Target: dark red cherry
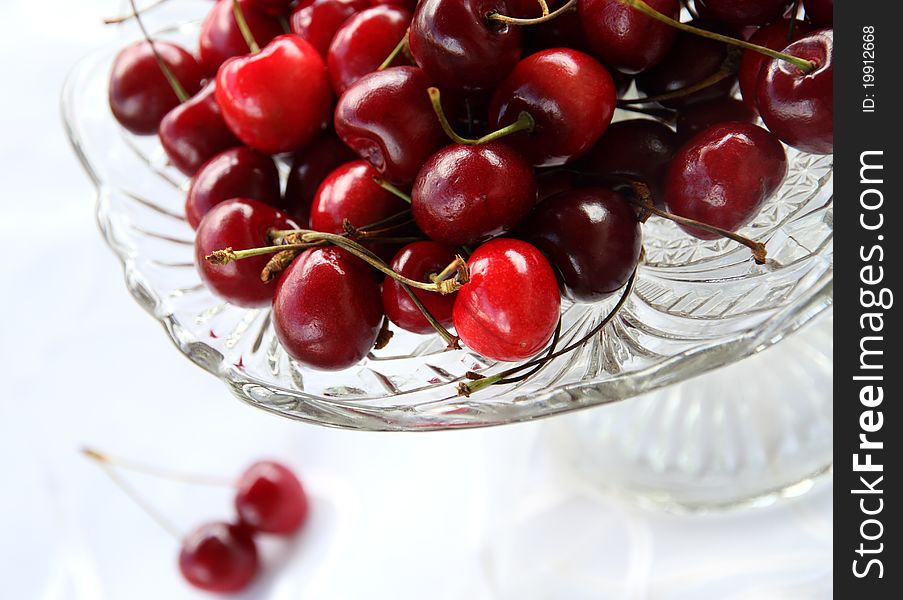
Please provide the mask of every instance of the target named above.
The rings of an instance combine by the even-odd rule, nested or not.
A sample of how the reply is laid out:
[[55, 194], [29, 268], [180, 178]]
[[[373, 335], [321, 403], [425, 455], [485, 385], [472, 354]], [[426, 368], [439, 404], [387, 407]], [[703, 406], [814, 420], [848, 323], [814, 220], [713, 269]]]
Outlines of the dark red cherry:
[[219, 203], [234, 198], [250, 198], [277, 208], [280, 204], [280, 185], [278, 169], [270, 156], [262, 154], [245, 147], [239, 146], [222, 152], [203, 165], [193, 177], [186, 199], [185, 213], [189, 224], [196, 229], [206, 213]]
[[529, 243], [509, 238], [497, 238], [478, 247], [467, 261], [471, 279], [458, 290], [453, 309], [453, 321], [457, 335], [468, 348], [490, 359], [502, 361], [516, 361], [530, 358], [540, 351], [551, 339], [560, 317], [560, 296], [554, 271], [542, 253]]
[[247, 587], [257, 575], [260, 566], [256, 545], [251, 533], [245, 528], [239, 525], [223, 522], [205, 523], [183, 539], [179, 557], [179, 568], [184, 578], [192, 585], [205, 591], [217, 593], [230, 593], [237, 592]]
[[326, 68], [320, 56], [311, 45], [298, 36], [289, 34], [276, 38], [257, 54], [231, 59], [222, 65], [217, 75], [216, 97], [228, 127], [245, 143], [255, 149], [272, 154], [300, 149], [316, 138], [328, 123], [331, 112], [333, 99]]
[[370, 6], [370, 2], [366, 0], [302, 0], [293, 9], [289, 20], [291, 31], [311, 43], [325, 60], [331, 43], [336, 33], [346, 20], [358, 12], [364, 10]]
[[411, 26], [409, 39], [410, 51], [415, 61], [440, 88], [468, 90], [493, 88], [515, 67], [521, 55], [521, 28], [486, 19], [491, 12], [506, 14], [505, 0], [421, 0], [417, 6]]
[[[454, 261], [456, 257], [455, 248], [432, 241], [419, 241], [404, 246], [396, 255], [391, 264], [392, 269], [405, 277], [419, 281], [430, 282], [430, 275], [439, 273]], [[431, 333], [435, 331], [408, 294], [395, 279], [387, 276], [383, 282], [382, 297], [383, 307], [388, 318], [395, 324], [405, 330], [421, 334]], [[443, 294], [412, 288], [413, 292], [434, 318], [445, 326], [452, 326], [452, 311], [456, 294]]]
[[[579, 15], [586, 35], [596, 55], [603, 63], [627, 73], [636, 73], [645, 70], [658, 63], [664, 58], [674, 41], [677, 30], [670, 26], [655, 20], [618, 0], [578, 0]], [[681, 6], [679, 0], [647, 0], [647, 4], [654, 9], [674, 19], [679, 17]]]
[[702, 15], [732, 25], [763, 25], [780, 18], [791, 4], [791, 0], [696, 0], [696, 4]]
[[756, 113], [743, 102], [734, 98], [723, 98], [702, 103], [694, 104], [684, 108], [680, 111], [677, 121], [677, 131], [679, 139], [683, 142], [689, 139], [701, 131], [713, 125], [724, 122], [737, 121], [749, 123], [755, 123], [757, 117]]
[[300, 222], [307, 223], [310, 215], [310, 206], [321, 183], [333, 170], [345, 163], [352, 161], [356, 158], [355, 154], [330, 131], [304, 149], [295, 153], [288, 176], [282, 205], [285, 211]]
[[426, 162], [415, 180], [411, 196], [414, 219], [421, 230], [434, 240], [452, 245], [467, 245], [484, 241], [508, 231], [529, 214], [537, 200], [536, 182], [531, 166], [514, 150], [500, 142], [478, 145], [453, 144], [437, 152]]
[[218, 250], [229, 248], [236, 250], [256, 248], [270, 245], [268, 233], [271, 229], [282, 230], [299, 228], [297, 224], [281, 211], [255, 200], [238, 198], [222, 202], [211, 209], [198, 226], [195, 239], [195, 261], [202, 280], [212, 292], [230, 303], [249, 308], [268, 306], [273, 297], [276, 287], [261, 281], [260, 274], [272, 256], [266, 255], [238, 260], [225, 265], [215, 265], [205, 260], [206, 256]]
[[307, 496], [300, 482], [293, 472], [283, 464], [273, 461], [259, 461], [250, 466], [240, 477], [236, 487], [235, 507], [241, 524], [252, 530], [276, 534], [292, 534], [302, 526], [307, 518], [309, 509]]
[[255, 9], [270, 16], [276, 17], [287, 16], [293, 0], [251, 0], [250, 5]]
[[375, 344], [383, 317], [379, 285], [372, 276], [367, 264], [337, 247], [310, 249], [294, 260], [279, 280], [273, 304], [273, 322], [276, 334], [286, 352], [298, 362], [317, 369], [336, 370], [352, 366], [364, 358]]
[[173, 165], [188, 176], [193, 176], [203, 164], [217, 154], [229, 148], [240, 145], [239, 141], [225, 124], [218, 104], [215, 99], [215, 84], [211, 81], [198, 93], [166, 114], [161, 122], [158, 133], [164, 150]]
[[[128, 46], [119, 52], [113, 63], [108, 96], [109, 104], [115, 118], [124, 127], [133, 133], [143, 135], [155, 133], [165, 115], [179, 104], [179, 99], [167, 80], [156, 59], [149, 41], [139, 41]], [[154, 46], [164, 62], [170, 69], [188, 94], [194, 94], [201, 88], [202, 71], [194, 57], [180, 46], [164, 41], [155, 41]]]
[[816, 25], [830, 27], [833, 25], [833, 0], [804, 0], [804, 4], [806, 16]]
[[[808, 23], [798, 20], [782, 19], [761, 28], [752, 35], [749, 40], [752, 43], [778, 51], [812, 31], [812, 27]], [[751, 110], [758, 116], [758, 110], [756, 104], [756, 94], [761, 67], [769, 59], [764, 54], [750, 50], [745, 50], [742, 55], [738, 75], [740, 90], [744, 101]], [[793, 27], [793, 36], [790, 36], [791, 22]]]
[[[240, 32], [233, 13], [233, 0], [217, 0], [201, 24], [199, 39], [199, 55], [200, 62], [206, 73], [212, 75], [216, 73], [221, 64], [231, 57], [246, 55], [250, 52], [250, 48]], [[254, 0], [239, 0], [240, 7], [255, 40], [261, 48], [283, 32], [278, 20], [258, 10], [253, 6]]]
[[785, 48], [783, 52], [812, 61], [818, 66], [808, 75], [795, 66], [782, 60], [770, 59], [762, 68], [757, 94], [757, 102], [760, 114], [767, 127], [785, 143], [800, 150], [816, 154], [833, 154], [833, 30], [826, 29], [811, 33]]
[[335, 129], [340, 139], [361, 157], [369, 161], [383, 178], [398, 185], [409, 185], [414, 179], [424, 162], [437, 150], [449, 142], [432, 108], [427, 91], [430, 84], [422, 69], [414, 67], [394, 67], [366, 75], [350, 86], [339, 100], [335, 113]]
[[[394, 6], [381, 5], [367, 9], [349, 18], [337, 32], [329, 48], [327, 64], [333, 88], [337, 95], [341, 95], [347, 87], [364, 75], [376, 71], [404, 36], [411, 20], [411, 13], [405, 9]], [[403, 55], [392, 64], [397, 64], [399, 60], [405, 60]]]
[[[771, 132], [750, 123], [732, 122], [712, 126], [698, 134], [685, 144], [673, 159], [666, 178], [665, 197], [668, 210], [678, 215], [731, 231], [735, 231], [755, 218], [766, 200], [779, 188], [787, 172], [787, 161], [783, 147]], [[702, 239], [716, 239], [717, 234], [693, 228], [683, 227], [687, 232]]]
[[575, 301], [596, 302], [612, 294], [625, 284], [636, 267], [642, 250], [641, 227], [634, 208], [625, 198], [615, 191], [597, 187], [576, 189], [558, 194], [542, 203], [522, 228], [524, 239], [542, 251], [559, 274], [563, 294]]
[[577, 168], [580, 172], [589, 174], [592, 180], [599, 178], [611, 184], [628, 185], [634, 181], [644, 183], [649, 187], [653, 200], [658, 204], [664, 204], [664, 179], [670, 162], [679, 147], [678, 137], [671, 128], [657, 121], [646, 119], [633, 119], [613, 123], [599, 141], [587, 155], [579, 161]]
[[517, 121], [521, 112], [527, 112], [534, 118], [535, 125], [532, 131], [522, 131], [507, 137], [505, 142], [518, 149], [534, 166], [557, 166], [570, 161], [586, 153], [600, 138], [612, 119], [616, 102], [616, 93], [612, 79], [606, 69], [589, 55], [572, 49], [560, 48], [542, 51], [524, 58], [496, 90], [491, 102], [489, 122], [491, 128], [504, 127]]

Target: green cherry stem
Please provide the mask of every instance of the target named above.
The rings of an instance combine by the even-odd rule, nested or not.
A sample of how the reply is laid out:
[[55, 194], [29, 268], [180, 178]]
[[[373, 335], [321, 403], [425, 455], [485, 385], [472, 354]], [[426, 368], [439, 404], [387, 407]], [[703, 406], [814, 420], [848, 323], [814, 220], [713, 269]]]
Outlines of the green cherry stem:
[[190, 96], [169, 67], [162, 58], [157, 50], [154, 42], [144, 25], [134, 0], [129, 0], [136, 21], [145, 39], [149, 44], [156, 61], [164, 76], [181, 103], [188, 100]]
[[394, 185], [378, 176], [374, 176], [373, 181], [382, 188], [411, 205], [412, 201], [411, 196], [404, 192]]
[[238, 0], [232, 0], [233, 13], [236, 23], [243, 38], [248, 46], [251, 53], [255, 54], [260, 52], [260, 47], [254, 37], [246, 20]]
[[428, 92], [433, 109], [443, 130], [450, 139], [457, 144], [470, 145], [478, 145], [491, 142], [521, 131], [532, 131], [536, 122], [528, 112], [521, 112], [517, 120], [509, 125], [476, 139], [462, 137], [455, 132], [448, 120], [441, 105], [441, 94], [438, 88], [430, 87]]
[[[544, 7], [544, 12], [543, 16], [532, 18], [517, 18], [508, 16], [493, 12], [486, 15], [486, 18], [491, 21], [495, 21], [511, 25], [527, 26], [532, 25], [536, 25], [550, 21], [567, 12], [576, 8], [577, 0], [569, 0], [567, 3], [554, 11], [548, 12], [548, 6]], [[541, 0], [541, 4], [546, 3]]]
[[377, 71], [382, 71], [389, 67], [393, 62], [408, 46], [409, 33], [410, 29], [407, 28], [401, 39], [386, 58], [377, 69]]
[[698, 82], [670, 92], [654, 96], [630, 99], [622, 99], [617, 102], [618, 108], [625, 108], [631, 105], [640, 104], [662, 102], [688, 96], [698, 91], [708, 88], [737, 73], [742, 53], [739, 49], [731, 47], [721, 67], [715, 73]]

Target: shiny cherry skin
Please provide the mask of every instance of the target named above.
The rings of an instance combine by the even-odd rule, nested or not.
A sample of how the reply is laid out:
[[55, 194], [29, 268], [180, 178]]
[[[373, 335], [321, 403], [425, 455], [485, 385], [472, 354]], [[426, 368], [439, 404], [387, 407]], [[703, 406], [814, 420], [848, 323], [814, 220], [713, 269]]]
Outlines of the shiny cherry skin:
[[791, 4], [791, 0], [695, 0], [698, 10], [707, 17], [735, 26], [746, 25], [764, 25], [780, 18]]
[[193, 176], [201, 166], [217, 154], [227, 149], [241, 144], [224, 122], [219, 106], [215, 99], [215, 84], [211, 81], [198, 93], [166, 114], [161, 123], [158, 132], [162, 146], [172, 164], [186, 175]]
[[228, 126], [245, 144], [260, 151], [272, 154], [300, 149], [318, 137], [328, 123], [331, 113], [333, 98], [326, 69], [321, 57], [311, 45], [298, 36], [290, 34], [276, 38], [258, 53], [250, 56], [233, 58], [223, 64], [217, 75], [216, 97]]
[[[405, 9], [389, 5], [380, 5], [365, 10], [349, 18], [336, 33], [328, 52], [327, 65], [334, 92], [340, 96], [345, 89], [364, 75], [376, 71], [405, 35], [411, 19], [411, 13]], [[400, 55], [392, 64], [403, 64], [404, 56]]]
[[[138, 41], [120, 51], [113, 62], [108, 95], [109, 105], [116, 120], [124, 127], [133, 133], [140, 135], [152, 134], [156, 132], [164, 116], [178, 105], [180, 101], [161, 70], [148, 41]], [[203, 72], [194, 57], [180, 46], [164, 41], [155, 41], [154, 46], [162, 59], [189, 94], [194, 94], [200, 89]]]
[[677, 120], [677, 133], [681, 142], [686, 141], [701, 131], [713, 125], [724, 122], [737, 121], [748, 123], [755, 123], [757, 115], [747, 104], [734, 98], [724, 98], [691, 105], [681, 110]]
[[343, 164], [354, 160], [357, 156], [331, 132], [327, 132], [306, 148], [294, 154], [286, 185], [282, 206], [287, 213], [300, 222], [308, 223], [311, 204], [321, 183], [333, 170]]
[[[675, 156], [667, 174], [665, 192], [666, 206], [672, 213], [734, 232], [755, 218], [766, 200], [779, 188], [787, 172], [787, 160], [783, 147], [775, 136], [767, 130], [748, 123], [732, 122], [713, 126], [701, 132], [688, 141]], [[717, 234], [690, 227], [683, 227], [687, 232], [702, 239], [716, 239]]]
[[[646, 15], [616, 0], [579, 0], [578, 5], [579, 16], [595, 55], [605, 64], [624, 72], [634, 74], [652, 67], [664, 58], [674, 41], [677, 30]], [[679, 16], [681, 6], [679, 0], [647, 0], [648, 6], [676, 20]]]
[[640, 181], [648, 186], [654, 202], [660, 205], [664, 202], [664, 180], [670, 161], [679, 148], [678, 138], [672, 129], [660, 122], [649, 119], [632, 119], [613, 123], [600, 140], [587, 155], [578, 162], [577, 168], [580, 172], [590, 175], [591, 180], [600, 179], [609, 183], [628, 186], [632, 181]]
[[[812, 26], [803, 21], [793, 20], [793, 36], [788, 40], [791, 24], [791, 19], [781, 19], [759, 29], [750, 37], [749, 42], [774, 50], [780, 51], [790, 43], [799, 39], [813, 30]], [[758, 116], [758, 110], [756, 104], [756, 94], [761, 68], [768, 59], [764, 54], [750, 50], [745, 50], [742, 56], [738, 73], [738, 79], [743, 100]]]
[[428, 97], [427, 89], [431, 85], [425, 73], [417, 67], [393, 67], [366, 75], [350, 86], [338, 101], [334, 118], [335, 129], [340, 139], [361, 157], [369, 161], [383, 178], [397, 185], [406, 186], [413, 181], [424, 162], [437, 150], [449, 141], [441, 127]]
[[260, 566], [256, 545], [250, 531], [239, 525], [222, 522], [214, 522], [202, 525], [186, 536], [182, 542], [178, 561], [181, 574], [192, 585], [205, 591], [217, 593], [233, 593], [244, 589], [251, 583], [259, 572]]
[[521, 112], [528, 112], [536, 122], [532, 131], [522, 131], [507, 137], [505, 142], [518, 149], [533, 166], [542, 167], [562, 165], [586, 153], [599, 140], [611, 121], [616, 103], [616, 92], [612, 78], [604, 67], [589, 55], [572, 49], [561, 48], [542, 51], [529, 56], [519, 62], [507, 79], [496, 89], [490, 105], [489, 122], [492, 129], [503, 127], [517, 121]]
[[294, 0], [253, 0], [249, 3], [255, 10], [273, 17], [287, 16], [289, 14], [290, 6]]
[[375, 344], [383, 318], [382, 305], [378, 282], [372, 277], [368, 265], [338, 247], [310, 249], [294, 260], [279, 280], [273, 302], [273, 323], [276, 334], [286, 352], [295, 360], [309, 367], [325, 370], [337, 370], [352, 366], [364, 358]]
[[815, 154], [833, 154], [833, 29], [824, 29], [811, 33], [785, 48], [784, 52], [816, 63], [816, 69], [807, 75], [796, 67], [782, 60], [772, 59], [763, 66], [757, 91], [757, 102], [760, 114], [767, 127], [785, 143], [798, 149]]
[[542, 251], [559, 274], [563, 294], [572, 300], [584, 302], [595, 302], [610, 296], [624, 285], [637, 266], [642, 248], [641, 227], [634, 207], [619, 193], [605, 188], [594, 187], [576, 189], [558, 194], [542, 203], [522, 228], [524, 239]]
[[441, 89], [472, 90], [493, 88], [514, 68], [521, 56], [521, 31], [519, 27], [488, 20], [485, 15], [493, 12], [505, 14], [507, 8], [505, 0], [421, 0], [416, 8], [410, 30], [409, 45], [414, 60]]
[[[233, 0], [217, 0], [201, 25], [199, 36], [199, 47], [198, 54], [200, 62], [206, 73], [212, 76], [226, 60], [232, 57], [247, 55], [251, 50], [242, 36], [234, 17], [233, 8]], [[261, 48], [283, 32], [278, 20], [258, 10], [253, 5], [255, 0], [239, 0], [240, 7], [256, 42]]]
[[803, 0], [806, 15], [811, 22], [818, 26], [833, 27], [833, 0]]
[[300, 481], [289, 468], [278, 462], [266, 460], [256, 462], [243, 472], [236, 486], [235, 507], [241, 524], [253, 531], [286, 535], [294, 533], [303, 525], [307, 518], [309, 510], [308, 498]]
[[[447, 245], [432, 241], [418, 241], [404, 246], [395, 256], [391, 263], [392, 269], [403, 276], [419, 281], [429, 282], [430, 275], [440, 273], [457, 258], [455, 249]], [[434, 329], [420, 311], [408, 294], [395, 279], [386, 276], [383, 283], [382, 296], [383, 307], [387, 317], [395, 324], [405, 330], [420, 334], [435, 333]], [[413, 292], [434, 318], [446, 327], [452, 326], [452, 310], [457, 293], [443, 294], [412, 288]]]
[[555, 274], [548, 261], [537, 248], [526, 242], [509, 238], [497, 238], [478, 247], [468, 260], [470, 280], [459, 289], [453, 308], [453, 321], [457, 335], [468, 348], [490, 359], [502, 361], [515, 361], [527, 359], [538, 353], [551, 339], [560, 317], [560, 295]]
[[198, 226], [195, 239], [195, 262], [202, 280], [213, 293], [231, 303], [246, 308], [264, 307], [271, 303], [276, 287], [260, 280], [260, 274], [272, 256], [266, 255], [238, 260], [226, 265], [215, 265], [205, 260], [206, 256], [215, 251], [231, 247], [236, 250], [260, 247], [271, 245], [267, 233], [272, 229], [282, 230], [299, 228], [297, 224], [281, 211], [255, 200], [236, 198], [220, 203], [208, 212]]
[[358, 12], [367, 9], [371, 3], [367, 0], [302, 0], [293, 9], [289, 20], [291, 32], [298, 35], [306, 40], [315, 47], [326, 61], [329, 47], [336, 33], [346, 20]]
[[186, 197], [185, 213], [189, 224], [196, 229], [206, 213], [219, 203], [234, 198], [250, 198], [275, 207], [281, 204], [279, 172], [272, 158], [242, 146], [238, 146], [222, 152], [211, 159], [200, 168], [193, 178]]
[[452, 144], [437, 152], [426, 162], [415, 180], [411, 195], [413, 216], [419, 228], [433, 240], [452, 245], [467, 245], [484, 241], [510, 230], [529, 214], [537, 200], [536, 182], [531, 165], [514, 150], [500, 141], [481, 145]]

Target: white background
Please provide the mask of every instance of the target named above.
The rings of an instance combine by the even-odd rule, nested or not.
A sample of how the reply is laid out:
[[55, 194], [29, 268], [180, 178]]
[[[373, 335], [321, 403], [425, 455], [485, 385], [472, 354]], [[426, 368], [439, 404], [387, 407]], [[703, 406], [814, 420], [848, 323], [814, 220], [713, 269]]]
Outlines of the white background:
[[[55, 1], [3, 0], [0, 27], [0, 204], [0, 286], [0, 363], [4, 372], [0, 404], [0, 568], [3, 574], [1, 597], [13, 599], [160, 599], [206, 597], [183, 584], [176, 569], [177, 542], [150, 520], [77, 450], [87, 444], [115, 454], [201, 473], [230, 477], [259, 457], [275, 457], [295, 467], [314, 501], [309, 527], [291, 543], [265, 542], [265, 576], [245, 594], [247, 598], [381, 599], [460, 598], [822, 598], [831, 596], [831, 482], [806, 495], [773, 507], [708, 516], [677, 516], [635, 507], [632, 502], [586, 493], [566, 484], [547, 465], [540, 423], [485, 430], [421, 434], [371, 434], [331, 430], [285, 421], [252, 409], [233, 399], [219, 382], [181, 357], [156, 323], [132, 301], [121, 280], [118, 263], [103, 244], [93, 221], [93, 190], [66, 141], [59, 117], [58, 96], [64, 77], [78, 58], [120, 34], [100, 25], [100, 18], [121, 10], [116, 0]], [[186, 531], [206, 520], [231, 518], [230, 491], [127, 475], [148, 500]]]

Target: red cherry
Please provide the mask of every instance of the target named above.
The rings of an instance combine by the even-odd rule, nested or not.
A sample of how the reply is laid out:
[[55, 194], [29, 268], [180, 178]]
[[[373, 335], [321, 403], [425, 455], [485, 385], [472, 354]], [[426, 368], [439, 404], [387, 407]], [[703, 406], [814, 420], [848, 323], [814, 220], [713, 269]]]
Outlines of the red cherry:
[[437, 152], [424, 165], [417, 177], [412, 190], [412, 211], [417, 224], [431, 239], [451, 245], [466, 245], [483, 241], [508, 231], [529, 214], [537, 200], [536, 183], [532, 168], [519, 154], [504, 144], [496, 142], [478, 145], [453, 144]]
[[249, 198], [276, 207], [280, 206], [280, 186], [278, 170], [272, 158], [245, 147], [237, 147], [225, 151], [212, 158], [199, 169], [192, 180], [186, 199], [186, 216], [190, 225], [196, 229], [206, 213], [219, 203], [234, 198]]
[[815, 70], [807, 74], [794, 65], [778, 59], [772, 59], [763, 66], [757, 91], [757, 101], [760, 114], [767, 127], [785, 143], [803, 151], [818, 154], [833, 154], [833, 30], [825, 29], [809, 34], [785, 48], [782, 52], [812, 61], [816, 64]]
[[343, 369], [354, 365], [366, 356], [376, 342], [383, 316], [379, 287], [365, 263], [341, 249], [330, 247], [309, 250], [294, 260], [279, 280], [273, 302], [273, 323], [276, 334], [286, 352], [295, 360], [310, 367], [327, 370]]
[[530, 358], [541, 350], [552, 337], [560, 316], [560, 296], [554, 271], [542, 254], [533, 246], [523, 241], [507, 238], [496, 238], [477, 248], [468, 261], [470, 281], [462, 286], [453, 307], [453, 321], [457, 334], [468, 348], [490, 359], [504, 361], [516, 361]]
[[[199, 37], [199, 59], [206, 73], [213, 75], [228, 58], [249, 54], [250, 50], [237, 25], [233, 10], [233, 0], [217, 0], [201, 25]], [[240, 7], [255, 41], [262, 47], [284, 32], [277, 20], [253, 7], [254, 0], [239, 0]]]
[[806, 15], [815, 25], [830, 27], [833, 25], [833, 0], [803, 0]]
[[270, 16], [277, 17], [288, 15], [293, 0], [251, 0], [250, 4], [254, 9]]
[[696, 4], [701, 14], [719, 21], [733, 25], [763, 25], [780, 18], [791, 4], [791, 0], [696, 0]]
[[521, 55], [521, 28], [486, 19], [489, 13], [506, 14], [507, 6], [505, 0], [421, 0], [416, 8], [410, 30], [409, 42], [411, 54], [416, 62], [439, 87], [451, 90], [471, 90], [493, 88], [515, 67]]
[[327, 64], [333, 88], [338, 95], [342, 95], [346, 88], [364, 75], [376, 71], [404, 36], [411, 20], [411, 13], [405, 9], [394, 6], [383, 5], [367, 9], [349, 18], [336, 33], [329, 48]]
[[290, 534], [296, 532], [306, 521], [309, 509], [307, 496], [299, 480], [290, 469], [280, 463], [272, 461], [258, 461], [245, 470], [238, 481], [235, 502], [240, 523], [252, 530], [276, 534]]
[[[617, 0], [580, 0], [578, 4], [579, 15], [586, 35], [596, 55], [606, 64], [616, 69], [629, 73], [635, 73], [645, 70], [658, 63], [664, 58], [674, 41], [677, 30], [648, 16]], [[680, 0], [647, 0], [648, 6], [676, 20], [680, 16]]]
[[232, 248], [236, 250], [260, 247], [270, 245], [268, 233], [271, 229], [283, 230], [299, 228], [297, 224], [290, 220], [288, 216], [274, 208], [255, 200], [238, 198], [219, 203], [208, 212], [198, 226], [195, 239], [195, 262], [202, 280], [212, 292], [231, 303], [240, 306], [250, 308], [266, 306], [272, 299], [277, 286], [262, 282], [259, 276], [271, 257], [266, 255], [247, 258], [224, 265], [215, 265], [205, 260], [206, 256], [217, 250]]
[[[452, 247], [432, 241], [422, 241], [409, 244], [401, 249], [392, 260], [391, 266], [394, 271], [410, 279], [428, 282], [430, 275], [439, 273], [455, 260], [456, 252]], [[395, 279], [385, 276], [382, 292], [382, 303], [387, 317], [395, 324], [408, 331], [421, 334], [431, 333], [435, 331], [408, 294]], [[452, 311], [456, 294], [443, 294], [412, 288], [413, 293], [420, 300], [435, 319], [445, 326], [452, 326]]]
[[397, 185], [409, 185], [414, 179], [423, 163], [437, 150], [449, 141], [442, 129], [430, 102], [427, 89], [431, 85], [422, 70], [414, 67], [394, 67], [366, 75], [350, 86], [339, 100], [335, 113], [335, 130], [339, 137], [361, 157], [369, 161], [383, 178]]
[[[779, 188], [787, 172], [787, 161], [783, 147], [771, 132], [749, 123], [731, 122], [712, 126], [698, 134], [685, 144], [675, 156], [667, 173], [665, 193], [666, 205], [672, 213], [731, 231], [735, 231], [755, 218], [766, 200]], [[702, 239], [716, 239], [717, 234], [684, 226], [687, 232]]]
[[166, 114], [161, 122], [158, 133], [163, 147], [171, 163], [182, 172], [190, 176], [194, 175], [203, 164], [217, 154], [240, 143], [225, 123], [215, 97], [214, 83], [211, 82], [195, 95]]
[[179, 556], [179, 568], [184, 578], [192, 585], [205, 591], [219, 593], [230, 593], [239, 591], [247, 587], [256, 576], [260, 567], [256, 545], [252, 536], [248, 530], [238, 525], [222, 522], [215, 522], [203, 525], [192, 532], [183, 541]]
[[[110, 107], [115, 118], [121, 125], [133, 133], [143, 135], [155, 133], [165, 115], [179, 104], [179, 99], [160, 68], [149, 42], [139, 41], [128, 46], [119, 52], [113, 63], [108, 96]], [[195, 94], [201, 87], [202, 71], [194, 57], [180, 46], [164, 41], [154, 41], [154, 47], [188, 94]]]
[[590, 56], [575, 50], [562, 48], [542, 51], [521, 60], [509, 76], [495, 91], [490, 108], [490, 126], [496, 129], [516, 122], [521, 112], [527, 112], [534, 118], [535, 125], [532, 131], [522, 131], [507, 137], [505, 142], [518, 149], [534, 166], [557, 166], [570, 161], [585, 153], [597, 142], [611, 121], [616, 103], [616, 94], [612, 78], [603, 66]]
[[677, 133], [681, 141], [686, 141], [701, 131], [715, 124], [732, 121], [739, 121], [749, 123], [755, 123], [757, 114], [743, 102], [734, 98], [723, 98], [688, 106], [681, 110], [677, 120]]
[[290, 18], [290, 27], [292, 32], [308, 41], [320, 54], [325, 61], [331, 43], [337, 31], [347, 19], [358, 12], [367, 8], [370, 4], [368, 0], [302, 0], [293, 9]]
[[[790, 43], [799, 39], [812, 31], [812, 27], [803, 21], [793, 20], [793, 36], [788, 39], [791, 25], [791, 19], [782, 19], [761, 28], [749, 38], [750, 42], [773, 50], [780, 51]], [[738, 73], [738, 77], [741, 93], [744, 101], [758, 116], [758, 110], [756, 104], [756, 93], [762, 66], [769, 59], [764, 54], [750, 50], [744, 50]]]
[[331, 132], [325, 134], [305, 148], [295, 154], [287, 179], [283, 202], [284, 210], [300, 222], [306, 223], [309, 221], [310, 207], [319, 186], [328, 174], [341, 165], [355, 159], [354, 153]]
[[311, 45], [296, 35], [284, 35], [276, 38], [256, 55], [233, 58], [223, 64], [217, 75], [216, 98], [221, 107], [226, 123], [242, 141], [253, 148], [272, 154], [296, 150], [303, 147], [317, 137], [328, 122], [332, 106], [332, 94], [325, 66], [320, 56]]

